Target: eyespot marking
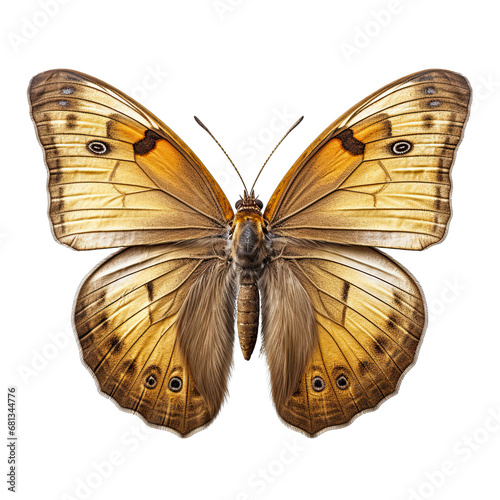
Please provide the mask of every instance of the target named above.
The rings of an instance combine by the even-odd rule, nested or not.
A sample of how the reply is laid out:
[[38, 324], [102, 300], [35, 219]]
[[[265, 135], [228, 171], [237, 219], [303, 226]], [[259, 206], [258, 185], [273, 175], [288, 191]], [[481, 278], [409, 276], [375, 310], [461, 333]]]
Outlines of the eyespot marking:
[[70, 95], [74, 93], [75, 92], [75, 88], [73, 87], [64, 87], [61, 89], [61, 93], [65, 95]]
[[424, 88], [424, 93], [428, 95], [431, 95], [436, 93], [437, 92], [435, 88], [436, 87], [430, 86]]
[[64, 107], [68, 107], [70, 106], [70, 102], [67, 100], [59, 100], [58, 103], [59, 105]]
[[441, 105], [441, 101], [439, 100], [432, 100], [428, 102], [428, 106], [432, 108], [435, 108], [440, 106]]
[[98, 155], [102, 155], [108, 153], [110, 150], [110, 145], [107, 143], [103, 141], [93, 140], [95, 141], [90, 141], [86, 146], [89, 151], [94, 154]]
[[176, 393], [180, 391], [182, 389], [183, 383], [181, 378], [179, 377], [172, 377], [169, 381], [168, 386], [169, 390]]
[[342, 374], [337, 377], [336, 382], [337, 387], [342, 390], [346, 390], [349, 386], [350, 385], [348, 380], [346, 376], [343, 374]]
[[400, 141], [397, 141], [392, 144], [391, 143], [390, 150], [391, 152], [396, 155], [401, 155], [409, 153], [413, 148], [413, 144], [411, 142], [404, 140]]
[[319, 376], [315, 376], [312, 380], [312, 384], [311, 384], [314, 391], [319, 392], [323, 391], [325, 388], [325, 383], [323, 379]]
[[147, 376], [145, 382], [145, 387], [149, 389], [153, 389], [156, 387], [157, 383], [157, 378], [152, 374], [151, 374]]

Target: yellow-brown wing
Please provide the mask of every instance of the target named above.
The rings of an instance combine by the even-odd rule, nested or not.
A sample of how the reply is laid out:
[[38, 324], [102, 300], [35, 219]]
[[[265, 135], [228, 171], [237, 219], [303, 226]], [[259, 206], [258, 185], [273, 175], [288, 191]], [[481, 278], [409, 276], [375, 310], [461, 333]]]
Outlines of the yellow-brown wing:
[[233, 214], [226, 197], [214, 179], [196, 156], [176, 134], [139, 104], [119, 91], [99, 80], [75, 71], [65, 70], [51, 70], [38, 75], [30, 82], [29, 93], [32, 116], [36, 126], [39, 139], [44, 148], [46, 161], [49, 171], [50, 215], [55, 235], [60, 242], [80, 250], [150, 244], [193, 239], [224, 233]]
[[[226, 391], [233, 341], [233, 321], [215, 322], [213, 311], [223, 310], [232, 319], [234, 307], [234, 284], [231, 267], [223, 257], [225, 245], [225, 239], [215, 239], [199, 244], [138, 246], [120, 251], [104, 262], [84, 280], [78, 294], [75, 307], [75, 326], [79, 340], [83, 359], [95, 376], [101, 391], [108, 395], [122, 407], [140, 414], [150, 424], [168, 428], [184, 436], [209, 423], [216, 415]], [[180, 344], [179, 319], [184, 313], [187, 302], [199, 303], [204, 294], [211, 299], [200, 308], [192, 307], [187, 311], [203, 324], [203, 332], [198, 323], [196, 332], [183, 331], [184, 335], [205, 336], [210, 329], [220, 332], [219, 338], [211, 339], [213, 345], [204, 351], [206, 363], [211, 363], [208, 377], [219, 390], [219, 400], [202, 391], [207, 382], [190, 362], [190, 354]]]
[[[285, 245], [276, 244], [279, 255], [270, 265], [271, 271], [284, 265], [294, 278], [287, 278], [287, 283], [297, 280], [306, 292], [308, 299], [298, 299], [300, 294], [293, 292], [292, 307], [286, 301], [288, 287], [297, 285], [286, 285], [272, 305], [267, 303], [270, 296], [266, 291], [272, 287], [273, 280], [266, 282], [262, 298], [263, 306], [269, 317], [263, 319], [264, 344], [270, 367], [273, 396], [278, 412], [284, 421], [311, 436], [331, 427], [347, 424], [362, 411], [375, 408], [386, 398], [395, 392], [402, 377], [415, 358], [425, 326], [425, 312], [423, 296], [416, 281], [400, 266], [380, 252], [372, 248], [324, 243], [306, 246], [290, 242]], [[301, 328], [300, 337], [317, 337], [317, 344], [312, 346], [304, 369], [292, 361], [299, 358], [300, 352], [293, 353], [288, 360], [274, 352], [273, 337], [279, 338], [281, 351], [301, 350], [292, 339], [293, 332], [285, 336], [280, 325], [283, 320], [273, 323], [270, 317], [289, 317], [292, 325], [305, 324], [311, 304], [316, 327], [314, 332]], [[289, 387], [287, 397], [283, 398], [283, 378], [272, 375], [280, 372], [280, 363], [283, 371], [297, 371], [295, 385]]]
[[446, 70], [427, 70], [405, 77], [383, 88], [358, 104], [327, 128], [303, 154], [288, 172], [268, 203], [264, 216], [270, 223], [269, 229], [277, 235], [337, 243], [410, 249], [422, 249], [441, 240], [445, 234], [450, 215], [450, 171], [468, 114], [471, 89], [466, 79], [460, 75]]

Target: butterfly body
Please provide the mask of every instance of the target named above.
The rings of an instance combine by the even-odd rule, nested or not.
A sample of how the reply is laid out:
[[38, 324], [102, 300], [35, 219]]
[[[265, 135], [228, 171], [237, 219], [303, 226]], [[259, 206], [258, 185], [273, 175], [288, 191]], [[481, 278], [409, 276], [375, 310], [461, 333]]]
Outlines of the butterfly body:
[[266, 225], [261, 212], [262, 203], [253, 196], [248, 196], [246, 191], [244, 197], [238, 205], [237, 212], [234, 219], [230, 233], [232, 237], [231, 258], [238, 277], [239, 289], [237, 307], [237, 317], [238, 333], [241, 349], [246, 360], [250, 359], [257, 340], [259, 323], [260, 301], [258, 282], [262, 275], [265, 260], [268, 256], [269, 246]]
[[50, 215], [55, 238], [74, 249], [121, 248], [83, 280], [75, 302], [74, 321], [83, 359], [103, 392], [124, 408], [141, 415], [149, 423], [186, 436], [212, 422], [226, 396], [233, 351], [235, 316], [243, 356], [249, 360], [256, 342], [260, 312], [263, 346], [269, 367], [273, 401], [282, 420], [311, 437], [329, 428], [348, 424], [355, 416], [378, 405], [397, 391], [400, 381], [415, 360], [426, 324], [424, 298], [418, 283], [402, 266], [374, 247], [421, 250], [444, 239], [450, 217], [450, 171], [469, 111], [471, 89], [465, 77], [447, 70], [425, 70], [397, 80], [364, 99], [328, 127], [290, 168], [265, 207], [250, 191], [236, 203], [236, 215], [218, 183], [188, 146], [166, 125], [130, 97], [96, 78], [71, 70], [50, 70], [34, 77], [29, 88], [31, 112], [49, 171]]

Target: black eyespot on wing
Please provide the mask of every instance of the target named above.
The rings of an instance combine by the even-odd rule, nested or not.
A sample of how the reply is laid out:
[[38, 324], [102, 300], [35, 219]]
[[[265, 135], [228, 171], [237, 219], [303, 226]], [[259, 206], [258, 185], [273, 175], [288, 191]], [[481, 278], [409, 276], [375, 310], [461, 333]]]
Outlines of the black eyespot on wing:
[[92, 153], [98, 155], [102, 155], [108, 153], [110, 150], [110, 145], [107, 143], [103, 141], [94, 140], [87, 143], [86, 148]]
[[397, 155], [401, 155], [409, 153], [413, 148], [413, 144], [411, 142], [404, 140], [400, 140], [402, 141], [397, 141], [391, 144], [390, 146], [390, 150], [393, 154]]
[[147, 376], [145, 382], [145, 387], [149, 389], [153, 389], [156, 387], [157, 383], [157, 378], [152, 374], [151, 374]]
[[346, 390], [349, 386], [349, 382], [347, 378], [344, 374], [342, 374], [338, 376], [336, 380], [337, 387], [342, 390]]
[[314, 391], [319, 392], [323, 391], [325, 388], [325, 383], [322, 377], [318, 376], [315, 376], [312, 380], [312, 387]]
[[168, 387], [172, 392], [179, 392], [182, 388], [183, 383], [181, 378], [177, 377], [173, 377], [169, 380]]

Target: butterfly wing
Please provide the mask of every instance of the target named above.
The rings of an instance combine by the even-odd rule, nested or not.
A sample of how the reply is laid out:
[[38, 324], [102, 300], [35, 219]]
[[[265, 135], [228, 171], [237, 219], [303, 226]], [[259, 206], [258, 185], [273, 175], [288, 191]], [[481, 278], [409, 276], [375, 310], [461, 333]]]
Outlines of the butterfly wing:
[[410, 249], [422, 249], [441, 240], [445, 234], [450, 215], [450, 171], [468, 114], [471, 90], [468, 81], [459, 74], [442, 70], [428, 70], [405, 77], [383, 88], [358, 104], [327, 128], [296, 162], [275, 191], [265, 210], [264, 216], [269, 222], [269, 230], [277, 235], [337, 243]]
[[182, 140], [162, 122], [133, 100], [104, 82], [78, 72], [66, 70], [55, 70], [42, 73], [32, 79], [29, 89], [31, 111], [49, 170], [50, 215], [55, 235], [59, 241], [78, 250], [151, 244], [194, 239], [224, 233], [233, 214], [229, 202], [216, 182], [200, 161]]
[[94, 374], [102, 392], [108, 395], [122, 407], [142, 415], [149, 423], [170, 429], [184, 436], [207, 424], [216, 416], [225, 395], [232, 356], [235, 294], [233, 270], [224, 257], [225, 239], [212, 239], [199, 244], [168, 244], [132, 247], [118, 252], [102, 264], [86, 278], [79, 291], [75, 307], [75, 326], [79, 339], [83, 360]]
[[[364, 410], [375, 408], [386, 398], [395, 392], [402, 377], [415, 358], [425, 326], [425, 310], [423, 296], [415, 279], [399, 265], [378, 250], [366, 247], [319, 243], [313, 246], [288, 242], [276, 244], [277, 257], [270, 264], [262, 279], [263, 325], [264, 344], [270, 370], [273, 396], [278, 412], [284, 421], [312, 436], [328, 428], [349, 423], [353, 417]], [[293, 335], [299, 336], [302, 340], [298, 343]], [[282, 288], [277, 294], [277, 286]]]

